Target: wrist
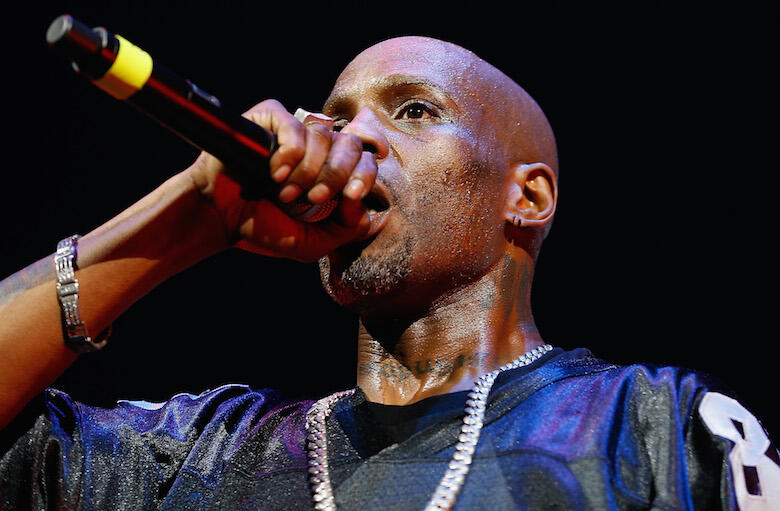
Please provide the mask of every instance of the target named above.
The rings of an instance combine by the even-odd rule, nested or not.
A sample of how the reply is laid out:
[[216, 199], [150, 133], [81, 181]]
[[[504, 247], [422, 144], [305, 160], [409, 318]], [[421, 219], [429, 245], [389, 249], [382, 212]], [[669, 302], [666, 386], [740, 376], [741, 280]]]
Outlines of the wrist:
[[232, 247], [240, 240], [239, 225], [247, 203], [241, 196], [241, 186], [221, 172], [221, 163], [208, 153], [203, 152], [190, 167], [182, 173], [188, 176], [190, 184], [199, 194], [202, 199], [202, 204], [208, 214], [218, 221], [224, 234], [224, 248]]
[[186, 171], [173, 176], [144, 198], [110, 221], [86, 235], [80, 241], [80, 264], [82, 268], [105, 261], [123, 259], [143, 259], [153, 266], [163, 279], [231, 246], [223, 224], [210, 202], [200, 193]]
[[161, 217], [167, 236], [167, 247], [162, 248], [166, 258], [170, 260], [173, 272], [178, 272], [200, 261], [229, 248], [234, 244], [230, 228], [226, 223], [222, 214], [210, 197], [204, 194], [193, 179], [189, 169], [174, 176], [162, 185], [166, 197], [164, 201], [164, 212]]

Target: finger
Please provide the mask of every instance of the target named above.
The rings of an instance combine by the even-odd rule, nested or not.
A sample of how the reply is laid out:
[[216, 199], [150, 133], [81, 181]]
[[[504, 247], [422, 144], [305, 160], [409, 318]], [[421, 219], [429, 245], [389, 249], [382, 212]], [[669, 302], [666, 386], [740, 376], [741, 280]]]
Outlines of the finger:
[[251, 120], [275, 134], [277, 142], [277, 148], [269, 161], [272, 178], [277, 182], [281, 182], [285, 180], [291, 171], [300, 161], [303, 157], [305, 152], [305, 129], [302, 123], [286, 110], [281, 103], [275, 100], [266, 100], [255, 106], [245, 114]]
[[240, 241], [236, 242], [236, 247], [264, 255], [275, 257], [284, 257], [302, 261], [308, 257], [301, 251], [301, 247], [307, 246], [302, 242], [306, 237], [304, 224], [291, 218], [272, 202], [267, 199], [248, 203], [243, 212], [245, 216], [239, 227]]
[[312, 123], [305, 127], [305, 154], [298, 164], [293, 169], [279, 193], [279, 199], [283, 202], [289, 202], [295, 199], [305, 191], [309, 190], [316, 179], [328, 156], [331, 145], [332, 132], [323, 124]]
[[364, 198], [369, 192], [373, 186], [378, 172], [378, 167], [374, 153], [363, 151], [360, 159], [349, 178], [348, 184], [344, 187], [343, 194], [347, 198], [358, 201]]
[[369, 217], [364, 203], [360, 200], [355, 200], [344, 197], [342, 197], [336, 210], [332, 216], [334, 221], [345, 227], [363, 229], [361, 224], [365, 223], [366, 232], [368, 229]]
[[326, 254], [343, 245], [362, 238], [369, 232], [370, 222], [368, 214], [360, 201], [352, 201], [348, 199], [341, 199], [338, 210], [327, 221], [316, 224], [305, 224], [304, 230], [309, 243], [320, 248], [319, 257]]
[[305, 125], [312, 123], [317, 123], [322, 124], [328, 127], [329, 131], [333, 131], [334, 119], [322, 113], [309, 112], [301, 108], [298, 108], [293, 116]]
[[331, 149], [325, 162], [316, 179], [314, 187], [308, 192], [307, 199], [314, 204], [320, 204], [327, 201], [343, 189], [354, 169], [360, 160], [362, 152], [362, 142], [356, 135], [348, 134], [334, 133]]
[[304, 262], [315, 261], [339, 246], [361, 237], [368, 231], [369, 223], [367, 215], [352, 226], [341, 225], [331, 220], [318, 224], [311, 224], [298, 221], [289, 217], [271, 201], [263, 200], [248, 203], [244, 211], [245, 216], [240, 226], [241, 241], [237, 242], [236, 247], [266, 255], [277, 257], [284, 257]]

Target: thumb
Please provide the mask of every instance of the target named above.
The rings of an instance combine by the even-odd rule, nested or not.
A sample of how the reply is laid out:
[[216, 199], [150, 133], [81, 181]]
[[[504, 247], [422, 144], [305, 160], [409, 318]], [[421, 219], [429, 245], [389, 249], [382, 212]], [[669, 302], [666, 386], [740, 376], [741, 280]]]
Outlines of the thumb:
[[341, 195], [337, 209], [334, 213], [335, 218], [338, 223], [345, 227], [353, 227], [360, 231], [364, 229], [368, 232], [369, 224], [369, 217], [364, 203], [360, 200], [356, 200], [350, 199]]

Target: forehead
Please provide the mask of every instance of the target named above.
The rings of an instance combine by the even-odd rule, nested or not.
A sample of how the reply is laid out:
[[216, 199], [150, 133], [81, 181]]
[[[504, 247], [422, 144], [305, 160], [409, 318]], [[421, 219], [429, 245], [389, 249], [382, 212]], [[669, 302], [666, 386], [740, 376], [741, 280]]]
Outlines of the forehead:
[[407, 83], [412, 79], [439, 89], [450, 97], [463, 101], [478, 88], [474, 70], [479, 60], [474, 54], [462, 48], [439, 40], [417, 37], [405, 37], [385, 41], [369, 48], [356, 57], [345, 69], [339, 77], [327, 103], [359, 96], [375, 90], [391, 87], [402, 82], [398, 77], [403, 77]]

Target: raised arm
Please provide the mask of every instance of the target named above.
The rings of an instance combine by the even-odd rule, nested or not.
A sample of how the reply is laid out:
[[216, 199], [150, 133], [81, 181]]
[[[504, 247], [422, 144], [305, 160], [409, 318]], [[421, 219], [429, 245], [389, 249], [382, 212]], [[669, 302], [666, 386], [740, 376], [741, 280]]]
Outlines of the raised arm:
[[[93, 337], [106, 328], [135, 301], [170, 276], [225, 247], [226, 237], [216, 217], [203, 207], [204, 200], [185, 172], [174, 177], [116, 218], [80, 239], [78, 249], [79, 308], [81, 317]], [[64, 345], [60, 311], [56, 293], [53, 257], [49, 256], [14, 274], [0, 284], [0, 392], [0, 426], [4, 426], [30, 399], [56, 379], [78, 356]]]
[[[323, 222], [308, 224], [288, 217], [271, 201], [245, 202], [239, 198], [240, 187], [224, 175], [222, 165], [210, 155], [203, 153], [192, 166], [171, 178], [150, 194], [110, 221], [81, 238], [78, 247], [79, 314], [93, 336], [104, 330], [133, 303], [166, 279], [207, 257], [235, 245], [267, 255], [306, 261], [315, 260], [336, 247], [364, 235], [368, 228], [367, 214], [360, 200], [370, 190], [376, 175], [376, 162], [372, 154], [362, 151], [362, 143], [356, 136], [333, 133], [319, 125], [303, 126], [276, 101], [264, 101], [245, 114], [277, 134], [280, 146], [271, 161], [271, 171], [288, 201], [305, 194], [314, 202], [324, 202], [343, 190], [343, 197], [336, 212]], [[53, 257], [48, 256], [0, 282], [0, 429], [9, 423], [29, 400], [53, 382], [78, 356], [63, 343], [60, 309], [56, 293]], [[360, 186], [344, 187], [354, 181], [360, 181]], [[325, 184], [316, 191], [308, 193], [320, 183]], [[289, 183], [297, 193], [290, 194]]]

